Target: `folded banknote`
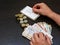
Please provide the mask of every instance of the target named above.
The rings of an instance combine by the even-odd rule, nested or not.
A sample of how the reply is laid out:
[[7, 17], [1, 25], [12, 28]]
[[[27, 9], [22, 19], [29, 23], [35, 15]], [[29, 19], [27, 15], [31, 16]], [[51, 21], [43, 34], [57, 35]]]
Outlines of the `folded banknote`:
[[36, 23], [32, 25], [30, 25], [24, 29], [23, 34], [22, 32], [22, 36], [26, 37], [27, 39], [31, 40], [31, 36], [32, 37], [34, 33], [38, 33], [41, 32], [45, 35], [47, 35], [50, 39], [52, 43], [52, 40], [53, 38], [51, 34], [52, 30], [52, 26], [44, 22], [38, 22], [40, 23]]

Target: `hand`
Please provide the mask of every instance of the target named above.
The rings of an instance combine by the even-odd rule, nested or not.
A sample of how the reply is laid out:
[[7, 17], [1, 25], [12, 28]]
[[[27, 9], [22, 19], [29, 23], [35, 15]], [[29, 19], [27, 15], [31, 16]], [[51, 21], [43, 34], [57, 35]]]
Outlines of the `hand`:
[[38, 33], [40, 34], [35, 33], [32, 38], [30, 42], [30, 45], [51, 45], [51, 42], [48, 36], [44, 36], [44, 34], [42, 33]]
[[34, 13], [35, 12], [46, 16], [52, 13], [53, 11], [44, 3], [38, 3], [34, 5], [33, 8]]

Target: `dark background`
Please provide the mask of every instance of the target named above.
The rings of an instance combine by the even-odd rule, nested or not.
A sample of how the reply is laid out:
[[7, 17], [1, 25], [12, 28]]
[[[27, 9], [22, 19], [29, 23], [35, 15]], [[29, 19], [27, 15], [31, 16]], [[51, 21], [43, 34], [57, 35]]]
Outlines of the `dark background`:
[[[20, 27], [19, 23], [17, 23], [15, 16], [16, 13], [20, 13], [20, 10], [26, 6], [28, 5], [32, 7], [33, 5], [39, 2], [45, 2], [51, 9], [57, 13], [60, 13], [60, 0], [0, 0], [0, 45], [29, 45], [29, 40], [25, 39], [27, 38], [22, 37], [21, 32], [22, 34], [23, 28]], [[53, 39], [54, 45], [60, 45], [60, 28], [54, 21], [47, 17], [41, 16], [35, 21], [31, 21], [33, 20], [28, 19], [30, 24], [32, 24], [36, 22], [43, 21], [44, 21], [52, 25], [52, 31], [53, 29], [52, 34], [54, 38]]]

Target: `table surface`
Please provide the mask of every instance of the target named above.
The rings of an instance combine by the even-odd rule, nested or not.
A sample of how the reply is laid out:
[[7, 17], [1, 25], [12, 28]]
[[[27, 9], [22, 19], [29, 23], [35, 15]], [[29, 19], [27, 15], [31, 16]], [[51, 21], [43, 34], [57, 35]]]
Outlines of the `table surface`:
[[[57, 13], [60, 13], [60, 4], [59, 6], [60, 2], [59, 0], [54, 1], [56, 0], [13, 0], [15, 1], [11, 0], [0, 0], [0, 45], [29, 45], [29, 40], [25, 39], [27, 38], [22, 37], [21, 33], [23, 32], [23, 27], [22, 29], [17, 21], [16, 22], [15, 14], [20, 13], [20, 10], [26, 6], [28, 5], [32, 7], [34, 4], [41, 2], [45, 2], [51, 9]], [[44, 21], [52, 25], [52, 34], [54, 38], [53, 39], [54, 44], [52, 45], [60, 45], [60, 30], [59, 32], [60, 28], [54, 21], [47, 17], [41, 16], [35, 21], [34, 21], [30, 19], [28, 19], [30, 24], [31, 24], [41, 21], [39, 22]]]

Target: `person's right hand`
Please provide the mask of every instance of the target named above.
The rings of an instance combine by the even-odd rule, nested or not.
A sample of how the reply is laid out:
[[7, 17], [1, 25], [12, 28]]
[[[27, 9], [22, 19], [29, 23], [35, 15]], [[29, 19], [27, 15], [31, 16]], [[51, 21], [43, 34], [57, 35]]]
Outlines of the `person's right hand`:
[[46, 34], [46, 37], [43, 33], [39, 32], [41, 33], [37, 33], [33, 34], [33, 37], [31, 38], [30, 45], [51, 45], [51, 43], [50, 39]]
[[38, 3], [34, 5], [33, 8], [34, 13], [35, 12], [46, 16], [52, 13], [53, 11], [44, 3]]

